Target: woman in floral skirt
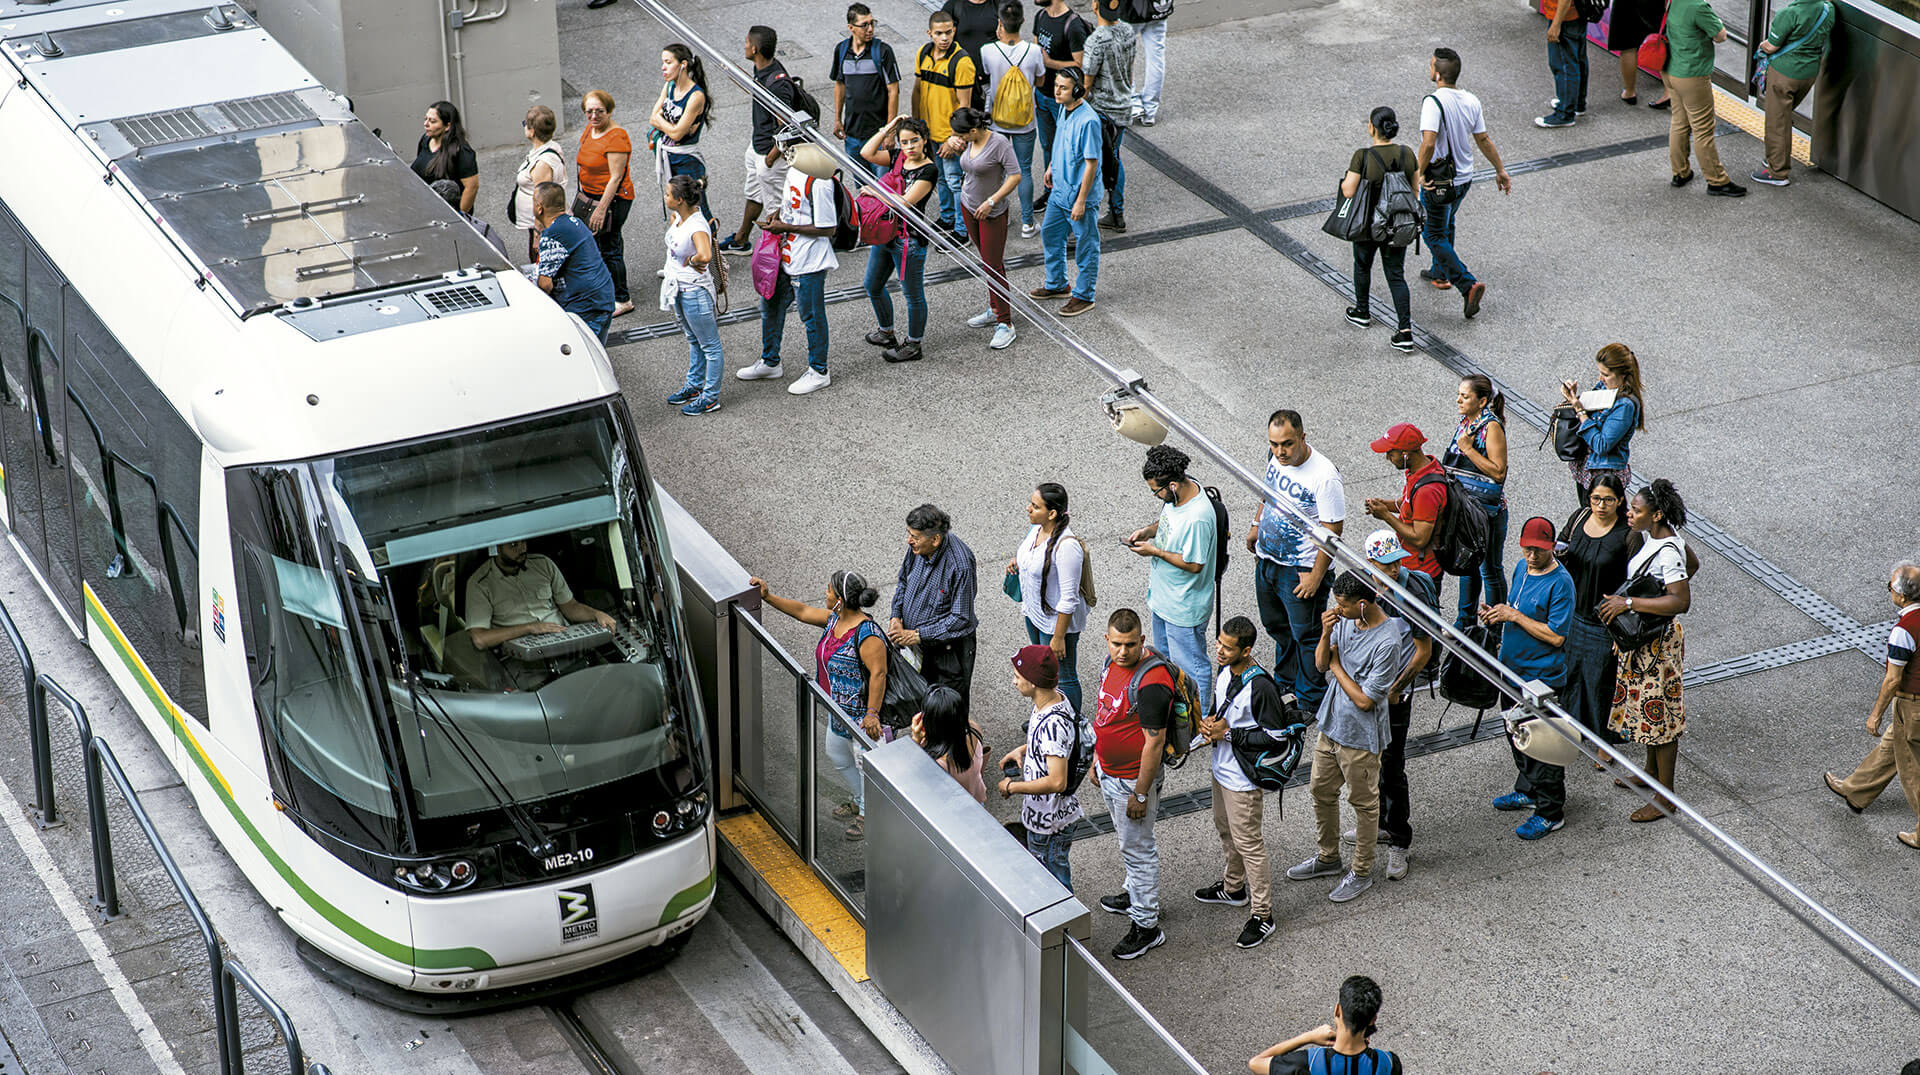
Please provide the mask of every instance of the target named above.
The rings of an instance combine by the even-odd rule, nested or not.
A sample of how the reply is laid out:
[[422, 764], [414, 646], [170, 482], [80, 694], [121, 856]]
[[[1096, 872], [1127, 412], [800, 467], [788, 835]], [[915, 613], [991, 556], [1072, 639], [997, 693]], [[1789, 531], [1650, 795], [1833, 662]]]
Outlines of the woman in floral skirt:
[[[1645, 541], [1628, 565], [1628, 583], [1642, 573], [1659, 579], [1665, 588], [1660, 596], [1627, 598], [1614, 593], [1600, 603], [1599, 618], [1609, 624], [1626, 611], [1674, 618], [1665, 634], [1636, 649], [1621, 651], [1617, 644], [1618, 666], [1609, 724], [1614, 733], [1647, 747], [1646, 770], [1662, 788], [1672, 789], [1679, 738], [1686, 728], [1682, 678], [1684, 635], [1678, 616], [1687, 612], [1691, 605], [1689, 551], [1676, 530], [1685, 523], [1685, 505], [1670, 480], [1657, 479], [1630, 500], [1626, 521]], [[1629, 820], [1649, 823], [1673, 812], [1672, 802], [1656, 794], [1655, 801], [1637, 809]], [[1630, 777], [1616, 780], [1617, 785], [1630, 788]]]

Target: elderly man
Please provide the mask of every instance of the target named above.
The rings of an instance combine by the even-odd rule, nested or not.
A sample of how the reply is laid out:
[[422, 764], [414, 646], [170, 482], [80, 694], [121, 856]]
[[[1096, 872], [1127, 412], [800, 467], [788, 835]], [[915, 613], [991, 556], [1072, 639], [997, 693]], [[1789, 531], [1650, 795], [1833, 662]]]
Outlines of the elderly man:
[[919, 505], [906, 518], [908, 548], [898, 574], [887, 633], [895, 645], [920, 647], [923, 674], [929, 686], [948, 686], [961, 694], [963, 714], [969, 707], [971, 682], [976, 654], [976, 563], [974, 554], [951, 530], [951, 517], [932, 504]]
[[[1891, 598], [1900, 614], [1889, 636], [1885, 673], [1865, 727], [1868, 734], [1881, 737], [1855, 771], [1844, 780], [1824, 773], [1826, 785], [1857, 814], [1866, 809], [1897, 773], [1916, 818], [1916, 830], [1897, 833], [1897, 839], [1909, 848], [1920, 850], [1920, 662], [1915, 661], [1916, 640], [1920, 638], [1920, 565], [1903, 560], [1893, 567], [1888, 585]], [[1883, 721], [1890, 710], [1893, 719]]]

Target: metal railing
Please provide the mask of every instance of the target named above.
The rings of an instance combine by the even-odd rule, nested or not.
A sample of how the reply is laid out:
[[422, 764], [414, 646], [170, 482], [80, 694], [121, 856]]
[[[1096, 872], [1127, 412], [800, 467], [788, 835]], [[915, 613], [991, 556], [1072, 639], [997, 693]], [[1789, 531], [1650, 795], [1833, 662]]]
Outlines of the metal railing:
[[106, 791], [109, 782], [119, 793], [191, 918], [207, 955], [221, 1075], [244, 1075], [245, 1061], [242, 1050], [236, 986], [243, 987], [279, 1029], [286, 1048], [290, 1075], [330, 1075], [327, 1066], [306, 1057], [291, 1019], [237, 958], [228, 957], [207, 913], [183, 875], [108, 742], [93, 731], [84, 706], [48, 674], [38, 673], [30, 652], [4, 603], [0, 603], [0, 622], [21, 668], [26, 694], [34, 786], [33, 813], [41, 829], [63, 825], [56, 806], [48, 700], [52, 700], [72, 718], [83, 754], [86, 809], [92, 853], [95, 889], [91, 901], [103, 922], [122, 918]]

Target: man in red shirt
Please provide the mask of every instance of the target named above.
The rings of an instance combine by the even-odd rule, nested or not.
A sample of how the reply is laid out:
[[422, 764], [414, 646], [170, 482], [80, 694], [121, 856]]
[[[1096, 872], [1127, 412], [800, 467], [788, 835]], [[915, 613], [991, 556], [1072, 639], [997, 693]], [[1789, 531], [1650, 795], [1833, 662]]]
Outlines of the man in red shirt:
[[1422, 451], [1426, 438], [1417, 427], [1407, 422], [1391, 426], [1384, 436], [1371, 442], [1373, 451], [1385, 455], [1389, 463], [1406, 474], [1402, 495], [1397, 504], [1382, 498], [1368, 498], [1365, 503], [1366, 513], [1382, 521], [1394, 531], [1407, 555], [1406, 566], [1440, 579], [1444, 572], [1431, 550], [1437, 525], [1446, 504], [1447, 488], [1445, 482], [1432, 482], [1415, 492], [1421, 480], [1430, 476], [1445, 477], [1440, 461]]
[[1157, 659], [1141, 679], [1129, 706], [1128, 691], [1148, 654], [1140, 618], [1134, 610], [1122, 608], [1110, 615], [1106, 638], [1109, 655], [1099, 683], [1094, 728], [1100, 787], [1119, 840], [1126, 876], [1125, 891], [1098, 900], [1107, 913], [1128, 915], [1132, 922], [1127, 934], [1113, 949], [1114, 958], [1132, 960], [1165, 942], [1159, 924], [1159, 866], [1153, 829], [1162, 785], [1161, 761], [1171, 716], [1174, 683], [1170, 666]]

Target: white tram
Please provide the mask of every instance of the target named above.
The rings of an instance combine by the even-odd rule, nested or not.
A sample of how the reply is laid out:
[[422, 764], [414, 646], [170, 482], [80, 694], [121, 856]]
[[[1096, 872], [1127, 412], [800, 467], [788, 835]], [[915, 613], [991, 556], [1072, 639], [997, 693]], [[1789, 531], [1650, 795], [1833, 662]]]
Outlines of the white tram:
[[[664, 527], [610, 364], [593, 336], [502, 260], [239, 7], [185, 0], [0, 0], [0, 50], [11, 65], [0, 94], [0, 446], [9, 539], [167, 752], [223, 846], [321, 967], [389, 1003], [434, 1008], [433, 993], [504, 1002], [649, 948], [670, 953], [712, 902], [715, 862], [701, 716]], [[467, 622], [472, 578], [499, 547], [524, 541], [564, 579], [573, 602], [616, 618], [482, 649]]]

